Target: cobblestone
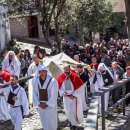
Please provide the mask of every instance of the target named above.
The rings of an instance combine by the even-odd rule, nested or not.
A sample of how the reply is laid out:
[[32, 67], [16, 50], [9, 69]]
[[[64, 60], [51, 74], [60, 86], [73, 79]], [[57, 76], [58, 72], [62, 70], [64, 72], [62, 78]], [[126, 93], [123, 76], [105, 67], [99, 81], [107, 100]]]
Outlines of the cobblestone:
[[[30, 116], [29, 114], [28, 118], [24, 119], [23, 123], [22, 130], [43, 130], [41, 125], [38, 113], [37, 108], [35, 108], [30, 112]], [[63, 103], [61, 98], [59, 98], [58, 101], [58, 130], [70, 130], [70, 128], [68, 127], [66, 127], [69, 123], [65, 115], [63, 108]], [[0, 130], [13, 130], [13, 126], [11, 122], [12, 121], [9, 121], [5, 123], [6, 124], [0, 125]], [[87, 113], [84, 113], [84, 122], [80, 125], [79, 125], [77, 130], [83, 130], [85, 126], [86, 117]]]
[[[122, 113], [122, 109], [120, 106], [120, 110], [121, 110], [118, 114], [113, 112], [109, 114], [109, 116], [105, 119], [106, 125], [106, 130], [130, 130], [130, 107], [129, 105], [126, 109], [126, 116], [123, 116]], [[30, 112], [29, 118], [24, 119], [23, 126], [22, 130], [43, 130], [41, 125], [38, 113], [36, 108]], [[57, 130], [70, 130], [70, 128], [65, 126], [69, 125], [67, 124], [69, 123], [66, 117], [64, 112], [63, 103], [61, 98], [59, 98], [58, 101], [58, 125], [59, 129]], [[13, 126], [11, 122], [12, 121], [8, 121], [0, 125], [0, 130], [13, 130]], [[78, 126], [78, 129], [76, 130], [83, 130], [85, 126], [87, 117], [87, 112], [85, 112], [84, 115], [84, 120], [82, 124]], [[33, 52], [33, 49], [34, 45], [28, 44], [28, 45], [24, 43], [21, 45], [22, 49], [31, 48], [31, 50], [29, 51]], [[102, 130], [102, 122], [100, 117], [98, 120], [98, 130]], [[48, 49], [47, 51], [49, 52], [50, 50]]]

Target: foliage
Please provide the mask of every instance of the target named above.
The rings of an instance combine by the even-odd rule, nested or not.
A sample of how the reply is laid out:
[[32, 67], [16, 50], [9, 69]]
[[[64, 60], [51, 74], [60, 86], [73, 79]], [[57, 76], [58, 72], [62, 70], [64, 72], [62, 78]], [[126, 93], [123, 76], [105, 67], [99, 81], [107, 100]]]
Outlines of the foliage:
[[[49, 38], [49, 32], [50, 28], [55, 29], [55, 33], [56, 41], [58, 44], [59, 50], [60, 48], [60, 33], [65, 33], [70, 30], [73, 28], [71, 27], [77, 27], [79, 35], [80, 34], [81, 34], [93, 32], [100, 32], [109, 25], [114, 23], [113, 22], [112, 11], [113, 5], [109, 2], [105, 2], [108, 0], [35, 0], [35, 2], [32, 0], [6, 0], [6, 2], [1, 2], [0, 4], [4, 6], [8, 6], [9, 10], [8, 11], [8, 15], [11, 15], [16, 16], [19, 14], [23, 16], [28, 13], [28, 14], [32, 14], [34, 12], [38, 12], [39, 14], [42, 18], [42, 31], [45, 39], [49, 45], [50, 47], [51, 45]], [[1, 15], [5, 17], [5, 14]], [[23, 22], [24, 21], [20, 22], [23, 23]]]
[[19, 44], [17, 44], [17, 39], [11, 39], [10, 43], [8, 44], [7, 45], [7, 50], [10, 51], [12, 50], [17, 54], [21, 49]]
[[106, 26], [106, 25], [114, 23], [111, 21], [112, 15], [112, 8], [113, 8], [111, 3], [109, 1], [107, 4], [106, 0], [92, 0], [88, 1], [84, 0], [85, 1], [81, 0], [80, 0], [81, 4], [77, 6], [76, 10], [77, 14], [77, 19], [79, 23], [83, 24], [84, 27], [86, 27], [87, 32], [99, 32], [103, 30]]
[[11, 39], [10, 43], [8, 43], [12, 46], [15, 46], [17, 41], [17, 39]]
[[[100, 32], [109, 25], [112, 25], [113, 23], [113, 15], [112, 10], [114, 5], [112, 5], [112, 3], [108, 1], [107, 3], [106, 0], [74, 0], [66, 3], [66, 8], [67, 8], [62, 14], [61, 24], [62, 28], [67, 27], [69, 26], [69, 27], [78, 25], [78, 26], [82, 25], [84, 29], [84, 33], [93, 32]], [[70, 24], [71, 24], [71, 26], [67, 25]], [[64, 24], [64, 27], [63, 26]]]

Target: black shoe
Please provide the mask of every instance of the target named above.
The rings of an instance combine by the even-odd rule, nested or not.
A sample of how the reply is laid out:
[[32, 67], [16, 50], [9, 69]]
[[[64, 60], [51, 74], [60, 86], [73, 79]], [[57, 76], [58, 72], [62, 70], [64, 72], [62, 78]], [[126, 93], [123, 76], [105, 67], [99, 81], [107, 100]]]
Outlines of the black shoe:
[[72, 126], [72, 130], [76, 130], [76, 126]]

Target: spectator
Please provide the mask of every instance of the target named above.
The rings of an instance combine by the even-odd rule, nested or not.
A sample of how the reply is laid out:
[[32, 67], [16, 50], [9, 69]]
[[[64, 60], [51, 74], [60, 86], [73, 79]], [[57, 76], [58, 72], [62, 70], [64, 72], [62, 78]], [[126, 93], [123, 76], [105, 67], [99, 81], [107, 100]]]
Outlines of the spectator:
[[101, 58], [100, 54], [95, 54], [97, 61], [98, 65], [99, 64], [101, 63]]
[[91, 58], [91, 54], [90, 53], [86, 53], [86, 58], [84, 59], [84, 63], [91, 65], [90, 64], [92, 63]]
[[27, 48], [24, 52], [24, 53], [25, 67], [23, 72], [23, 76], [25, 76], [30, 65], [33, 61], [32, 62], [32, 57], [29, 50]]
[[53, 47], [52, 46], [50, 56], [54, 56], [58, 54], [56, 49], [57, 48]]
[[106, 49], [103, 49], [102, 51], [102, 55], [101, 62], [103, 63], [108, 67], [110, 67], [111, 62], [111, 58], [106, 54], [108, 53]]
[[79, 63], [81, 63], [81, 62], [78, 55], [75, 55], [74, 58], [75, 61]]
[[114, 60], [117, 61], [118, 65], [122, 68], [124, 69], [125, 72], [126, 64], [126, 63], [124, 59], [123, 60], [123, 56], [122, 52], [118, 52], [117, 56], [118, 57]]
[[[129, 79], [130, 77], [130, 66], [127, 66], [126, 68], [126, 72], [123, 76], [123, 79]], [[125, 84], [126, 90], [126, 94], [130, 93], [130, 81], [129, 81]], [[130, 103], [130, 97], [129, 97], [124, 101], [126, 102], [126, 106], [128, 106]]]
[[38, 51], [37, 55], [40, 60], [41, 58], [41, 60], [47, 55], [45, 49], [40, 48]]
[[8, 52], [6, 49], [4, 52], [0, 54], [0, 66], [1, 64]]
[[79, 52], [79, 57], [80, 61], [84, 62], [84, 61], [86, 57], [84, 54], [84, 50], [82, 49], [80, 49]]
[[86, 71], [82, 65], [78, 65], [77, 67], [77, 71], [80, 78], [83, 82], [84, 83], [84, 87], [81, 92], [81, 96], [82, 100], [83, 111], [86, 111], [87, 110], [87, 106], [86, 102], [87, 98], [87, 82], [89, 82], [89, 76], [87, 70]]
[[20, 69], [21, 69], [20, 73], [22, 70], [22, 73], [25, 67], [25, 60], [24, 59], [21, 51], [19, 51], [19, 54], [18, 52], [17, 57], [21, 64]]
[[34, 48], [34, 50], [33, 54], [37, 54], [40, 48], [40, 47], [36, 45]]
[[[112, 68], [111, 66], [110, 70], [113, 75], [114, 81], [115, 83], [119, 81], [119, 79], [120, 81], [124, 73], [124, 70], [119, 66], [117, 62], [113, 62], [112, 64]], [[121, 87], [119, 87], [117, 88], [112, 91], [112, 97], [113, 103], [115, 103], [120, 99]], [[119, 110], [118, 106], [117, 108], [116, 106], [115, 112], [118, 112]]]
[[73, 60], [74, 56], [74, 51], [72, 47], [70, 47], [69, 50], [69, 58], [70, 56]]
[[64, 45], [63, 46], [63, 51], [68, 51], [70, 46], [69, 45], [69, 41], [66, 41]]

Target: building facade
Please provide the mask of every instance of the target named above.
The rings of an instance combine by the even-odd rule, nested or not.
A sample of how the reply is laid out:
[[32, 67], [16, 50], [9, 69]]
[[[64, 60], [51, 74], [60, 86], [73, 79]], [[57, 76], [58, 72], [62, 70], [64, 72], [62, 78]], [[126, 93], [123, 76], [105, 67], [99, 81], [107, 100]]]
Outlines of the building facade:
[[[33, 15], [29, 16], [30, 15], [24, 16], [24, 18], [21, 16], [17, 16], [17, 18], [11, 17], [10, 18], [10, 24], [11, 36], [15, 37], [30, 38], [43, 38], [42, 29], [42, 25], [40, 24], [42, 20], [39, 15], [35, 14], [37, 15]], [[25, 21], [22, 23], [19, 21], [21, 20]]]
[[[18, 16], [17, 19], [12, 17], [13, 18], [10, 18], [11, 34], [14, 37], [31, 38], [44, 38], [43, 34], [42, 33], [42, 26], [41, 24], [42, 20], [38, 14], [34, 14], [30, 16], [25, 16], [24, 19], [24, 23], [22, 24], [20, 24], [19, 20], [23, 18], [22, 16]], [[127, 33], [127, 30], [125, 26], [122, 28], [121, 26], [119, 29], [119, 27], [116, 23], [120, 22], [118, 20], [117, 22], [115, 17], [115, 26], [116, 24], [117, 26], [110, 28], [107, 29], [109, 30], [104, 33], [106, 34], [102, 34], [104, 39], [106, 36], [109, 40], [109, 37], [115, 37], [117, 38], [121, 36], [121, 35], [125, 35], [126, 37]], [[125, 11], [125, 5], [124, 0], [107, 0], [110, 1], [114, 3], [116, 3], [116, 5], [113, 10], [113, 13], [117, 13], [118, 16], [122, 16]], [[74, 33], [76, 32], [74, 28], [72, 32], [69, 33]], [[98, 35], [94, 36], [100, 37], [99, 33]], [[115, 31], [112, 30], [117, 30]]]
[[9, 20], [6, 14], [4, 19], [3, 19], [1, 14], [4, 13], [6, 13], [8, 9], [7, 8], [7, 7], [0, 6], [0, 14], [1, 12], [0, 17], [0, 51], [2, 51], [4, 49], [5, 45], [9, 43], [10, 41], [11, 36], [10, 35], [10, 27]]

